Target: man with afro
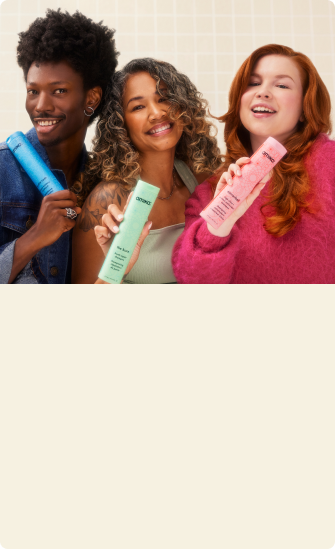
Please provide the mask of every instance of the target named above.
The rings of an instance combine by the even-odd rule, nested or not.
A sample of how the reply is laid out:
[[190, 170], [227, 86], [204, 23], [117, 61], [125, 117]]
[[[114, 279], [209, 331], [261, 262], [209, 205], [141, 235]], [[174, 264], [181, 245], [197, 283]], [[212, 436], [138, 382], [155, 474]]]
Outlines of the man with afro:
[[48, 9], [45, 18], [37, 18], [26, 32], [20, 33], [17, 54], [18, 65], [22, 68], [27, 90], [26, 109], [34, 127], [25, 135], [65, 189], [43, 198], [28, 176], [20, 166], [4, 142], [0, 146], [0, 283], [71, 283], [71, 232], [76, 222], [68, 216], [72, 209], [80, 214], [76, 193], [80, 191], [80, 175], [83, 171], [87, 157], [84, 141], [88, 125], [99, 115], [108, 81], [113, 77], [117, 63], [118, 53], [115, 48], [114, 30], [93, 21], [77, 11], [74, 15]]

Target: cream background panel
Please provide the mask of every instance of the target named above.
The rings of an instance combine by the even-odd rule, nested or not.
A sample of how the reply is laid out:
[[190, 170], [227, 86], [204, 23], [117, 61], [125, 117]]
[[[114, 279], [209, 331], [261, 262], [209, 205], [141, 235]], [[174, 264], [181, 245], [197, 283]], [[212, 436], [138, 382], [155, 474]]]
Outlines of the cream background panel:
[[[27, 29], [29, 24], [38, 16], [44, 16], [46, 8], [61, 8], [73, 12], [78, 9], [96, 21], [102, 20], [117, 31], [115, 36], [117, 47], [120, 52], [119, 67], [136, 57], [155, 57], [170, 62], [190, 77], [209, 102], [211, 114], [221, 116], [227, 110], [228, 92], [233, 76], [242, 62], [255, 48], [268, 43], [281, 43], [301, 51], [311, 58], [327, 86], [333, 102], [335, 98], [335, 6], [328, 0], [103, 0], [5, 0], [0, 8], [0, 141], [5, 140], [8, 135], [18, 130], [27, 131], [31, 124], [24, 107], [25, 99], [25, 88], [21, 72], [16, 63], [17, 33]], [[219, 142], [223, 151], [223, 125], [217, 124], [219, 131]], [[94, 128], [90, 128], [86, 141], [89, 148]]]

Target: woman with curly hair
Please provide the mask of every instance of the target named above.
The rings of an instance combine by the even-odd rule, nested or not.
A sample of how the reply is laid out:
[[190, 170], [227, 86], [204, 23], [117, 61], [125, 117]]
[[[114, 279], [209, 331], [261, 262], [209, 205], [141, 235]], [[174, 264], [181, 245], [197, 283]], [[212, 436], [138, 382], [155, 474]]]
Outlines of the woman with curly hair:
[[[335, 283], [335, 143], [327, 137], [331, 130], [330, 114], [331, 106], [329, 94], [316, 69], [308, 57], [285, 46], [269, 45], [255, 50], [242, 65], [234, 79], [230, 91], [228, 112], [220, 118], [225, 124], [225, 137], [227, 152], [223, 168], [197, 188], [186, 207], [186, 228], [175, 247], [173, 257], [174, 272], [179, 283], [279, 284], [284, 283]], [[287, 154], [216, 231], [198, 215], [226, 184], [233, 185], [232, 174], [237, 177], [241, 174], [239, 167], [249, 161], [247, 157], [257, 150], [270, 135], [285, 146]]]
[[151, 231], [144, 242], [138, 261], [124, 281], [130, 283], [175, 283], [171, 262], [171, 256], [174, 243], [183, 230], [185, 203], [196, 186], [221, 165], [221, 156], [213, 131], [213, 126], [206, 118], [206, 103], [190, 80], [168, 63], [148, 58], [133, 60], [116, 73], [107, 93], [104, 109], [97, 127], [93, 150], [86, 172], [80, 197], [83, 208], [74, 232], [73, 249], [73, 283], [92, 283], [96, 281], [105, 255], [118, 228], [129, 195], [139, 178], [161, 189], [149, 217]]

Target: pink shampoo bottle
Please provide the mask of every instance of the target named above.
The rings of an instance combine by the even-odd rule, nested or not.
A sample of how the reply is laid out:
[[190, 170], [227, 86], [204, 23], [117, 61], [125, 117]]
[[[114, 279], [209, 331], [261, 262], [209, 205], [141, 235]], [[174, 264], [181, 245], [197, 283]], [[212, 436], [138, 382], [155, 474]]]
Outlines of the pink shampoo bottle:
[[288, 152], [278, 141], [270, 136], [263, 144], [250, 158], [250, 162], [241, 168], [242, 175], [239, 177], [233, 175], [233, 185], [226, 185], [220, 192], [199, 215], [214, 228], [218, 228], [233, 212], [245, 198], [249, 195], [252, 190], [271, 170], [282, 158]]

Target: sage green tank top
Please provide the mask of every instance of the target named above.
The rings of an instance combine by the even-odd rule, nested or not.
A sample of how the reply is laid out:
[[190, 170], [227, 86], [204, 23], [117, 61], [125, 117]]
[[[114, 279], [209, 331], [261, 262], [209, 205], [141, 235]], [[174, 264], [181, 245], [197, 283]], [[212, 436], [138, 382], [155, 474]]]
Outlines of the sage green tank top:
[[[178, 224], [150, 231], [142, 246], [138, 260], [130, 272], [125, 278], [124, 283], [143, 284], [153, 284], [176, 283], [176, 279], [173, 273], [172, 264], [171, 260], [173, 247], [177, 239], [182, 233], [184, 229], [185, 223]], [[180, 177], [190, 193], [193, 193], [197, 184], [197, 180], [184, 162], [175, 158], [174, 165]]]

